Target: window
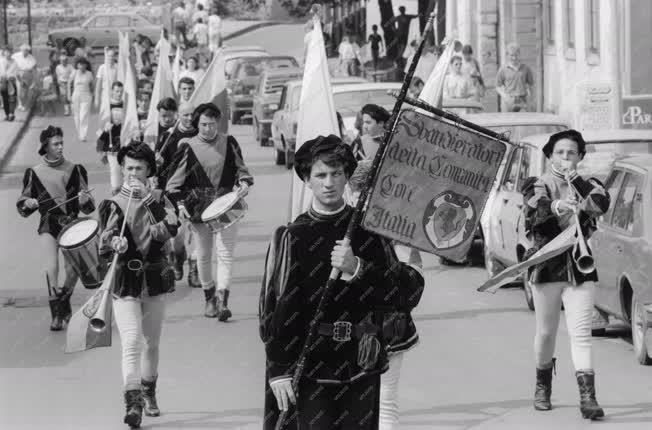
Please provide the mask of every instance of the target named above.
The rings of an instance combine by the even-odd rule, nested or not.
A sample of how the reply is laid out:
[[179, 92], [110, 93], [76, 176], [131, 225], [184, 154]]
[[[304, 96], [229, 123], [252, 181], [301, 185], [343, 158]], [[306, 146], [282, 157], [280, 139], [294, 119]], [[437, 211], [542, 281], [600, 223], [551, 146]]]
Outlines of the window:
[[624, 43], [626, 55], [625, 61], [624, 86], [625, 84], [624, 93], [631, 96], [642, 95], [648, 95], [652, 94], [652, 59], [652, 38], [641, 33], [642, 29], [648, 29], [652, 20], [652, 2], [648, 0], [629, 0], [625, 5]]
[[587, 35], [586, 39], [587, 51], [592, 54], [599, 55], [600, 45], [600, 35], [599, 31], [600, 25], [600, 0], [587, 0], [586, 11], [587, 9], [586, 26]]
[[129, 17], [127, 16], [113, 16], [111, 20], [112, 23], [112, 27], [116, 28], [120, 28], [129, 27]]
[[531, 150], [528, 146], [522, 149], [521, 164], [519, 171], [519, 181], [518, 185], [519, 189], [530, 174], [530, 164]]
[[601, 221], [609, 223], [612, 215], [617, 193], [620, 188], [621, 180], [623, 176], [623, 172], [619, 170], [614, 170], [610, 175], [605, 182], [605, 189], [610, 197], [610, 206], [607, 212], [601, 217]]
[[505, 177], [503, 184], [506, 191], [514, 191], [517, 179], [518, 169], [522, 153], [522, 149], [519, 148], [518, 150], [514, 151], [513, 155], [509, 163], [508, 171], [506, 172]]
[[545, 7], [545, 30], [547, 43], [550, 45], [554, 45], [554, 30], [555, 32], [554, 21], [555, 16], [554, 13], [554, 9], [555, 0], [546, 0]]
[[106, 28], [110, 27], [110, 20], [108, 16], [98, 16], [94, 21], [89, 24], [90, 27], [101, 28]]
[[565, 13], [564, 30], [566, 38], [566, 47], [571, 49], [575, 49], [575, 3], [574, 5], [575, 0], [564, 0], [565, 6]]
[[634, 202], [641, 183], [641, 176], [631, 173], [627, 173], [623, 181], [623, 185], [617, 198], [614, 204], [612, 224], [615, 227], [629, 232], [633, 232], [633, 213]]

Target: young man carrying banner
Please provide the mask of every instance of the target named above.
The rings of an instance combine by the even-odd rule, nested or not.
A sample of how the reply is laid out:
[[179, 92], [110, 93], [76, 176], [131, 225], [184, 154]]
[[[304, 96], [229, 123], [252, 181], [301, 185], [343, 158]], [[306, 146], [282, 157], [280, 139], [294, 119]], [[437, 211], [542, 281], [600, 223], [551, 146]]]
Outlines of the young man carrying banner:
[[[282, 231], [279, 243], [272, 242], [270, 250], [266, 264], [266, 277], [260, 303], [260, 335], [266, 346], [267, 362], [267, 381], [276, 400], [266, 394], [264, 428], [273, 429], [279, 409], [287, 410], [296, 404], [296, 411], [286, 423], [297, 429], [378, 429], [380, 374], [387, 370], [386, 339], [394, 337], [397, 326], [392, 323], [386, 324], [385, 316], [402, 304], [420, 297], [424, 282], [420, 273], [407, 265], [399, 262], [389, 241], [360, 229], [356, 230], [350, 247], [342, 241], [354, 210], [343, 201], [344, 187], [357, 164], [349, 147], [338, 136], [328, 135], [305, 142], [295, 154], [295, 171], [313, 192], [312, 207]], [[291, 381], [311, 321], [314, 317], [332, 267], [340, 270], [342, 274], [326, 301], [317, 337], [311, 346], [304, 374], [296, 393]]]

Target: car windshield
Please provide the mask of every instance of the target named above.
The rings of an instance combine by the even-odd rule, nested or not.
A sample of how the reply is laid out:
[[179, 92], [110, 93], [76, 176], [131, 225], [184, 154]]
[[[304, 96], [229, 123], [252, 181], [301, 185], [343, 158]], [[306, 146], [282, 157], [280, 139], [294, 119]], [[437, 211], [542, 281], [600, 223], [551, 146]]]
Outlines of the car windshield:
[[237, 64], [241, 62], [243, 58], [249, 57], [257, 55], [258, 55], [262, 54], [258, 52], [252, 52], [248, 55], [242, 55], [241, 57], [237, 57], [229, 59], [226, 60], [225, 65], [225, 74], [227, 75], [231, 75], [234, 71]]
[[554, 124], [528, 124], [524, 125], [511, 125], [489, 126], [485, 127], [497, 133], [507, 133], [510, 140], [516, 142], [528, 136], [539, 134], [552, 134], [567, 129], [568, 127], [564, 125]]
[[292, 93], [290, 100], [291, 100], [290, 105], [292, 110], [297, 110], [299, 107], [301, 91], [301, 86], [296, 86], [298, 87], [295, 87]]
[[368, 90], [344, 92], [334, 94], [334, 102], [336, 110], [343, 116], [355, 115], [365, 104], [377, 104], [391, 111], [395, 103], [395, 98], [392, 96], [387, 94], [387, 89], [375, 89], [373, 90]]

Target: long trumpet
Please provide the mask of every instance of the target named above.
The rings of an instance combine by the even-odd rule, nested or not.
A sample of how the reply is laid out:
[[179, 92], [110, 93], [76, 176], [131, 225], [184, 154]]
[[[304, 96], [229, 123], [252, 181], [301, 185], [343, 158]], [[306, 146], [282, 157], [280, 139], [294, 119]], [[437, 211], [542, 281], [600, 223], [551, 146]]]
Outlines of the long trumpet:
[[[579, 210], [576, 208], [574, 212], [577, 234], [577, 240], [572, 252], [572, 255], [579, 272], [586, 274], [592, 273], [595, 269], [595, 263], [593, 258], [589, 251], [586, 239], [582, 231], [579, 214]], [[580, 194], [572, 184], [570, 180], [567, 180], [569, 188], [569, 192], [573, 193], [577, 196], [578, 200], [582, 199]]]
[[[112, 335], [111, 331], [112, 311], [111, 290], [114, 280], [119, 253], [115, 252], [109, 270], [97, 292], [73, 315], [69, 322], [67, 331], [65, 353], [84, 351], [93, 348], [111, 346]], [[123, 238], [133, 194], [132, 188], [127, 204], [119, 237]]]

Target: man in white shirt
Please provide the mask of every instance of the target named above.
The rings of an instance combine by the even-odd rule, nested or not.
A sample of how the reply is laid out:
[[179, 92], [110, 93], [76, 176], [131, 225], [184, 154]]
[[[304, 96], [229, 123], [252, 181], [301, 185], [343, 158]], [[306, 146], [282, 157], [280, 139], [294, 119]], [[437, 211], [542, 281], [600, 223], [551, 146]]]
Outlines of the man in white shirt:
[[34, 86], [35, 83], [36, 61], [31, 52], [31, 46], [24, 44], [20, 46], [20, 51], [12, 55], [17, 67], [17, 80], [18, 102], [18, 109], [24, 111], [26, 110], [25, 105], [29, 99], [30, 95], [30, 91]]
[[184, 48], [188, 45], [187, 33], [187, 23], [189, 19], [189, 16], [185, 8], [183, 0], [172, 12], [172, 20], [173, 24], [176, 43], [180, 45]]
[[213, 8], [210, 15], [208, 19], [209, 49], [212, 57], [217, 50], [221, 44], [222, 21], [218, 13], [216, 8]]
[[208, 31], [208, 26], [205, 22], [203, 18], [198, 18], [198, 19], [193, 28], [192, 32], [194, 37], [197, 44], [197, 54], [200, 59], [207, 58], [208, 56], [208, 44], [209, 40]]
[[192, 19], [193, 24], [197, 23], [201, 18], [202, 22], [207, 23], [208, 19], [208, 15], [209, 16], [207, 11], [202, 4], [198, 3], [196, 6], [197, 10], [194, 13]]
[[[105, 64], [101, 64], [98, 69], [96, 76], [95, 85], [95, 93], [94, 104], [96, 109], [98, 109], [101, 98], [101, 96], [103, 81], [106, 70]], [[114, 49], [109, 49], [105, 51], [105, 55], [107, 55], [109, 67], [109, 85], [110, 85], [117, 80], [117, 73], [118, 69], [117, 64], [117, 55]]]

